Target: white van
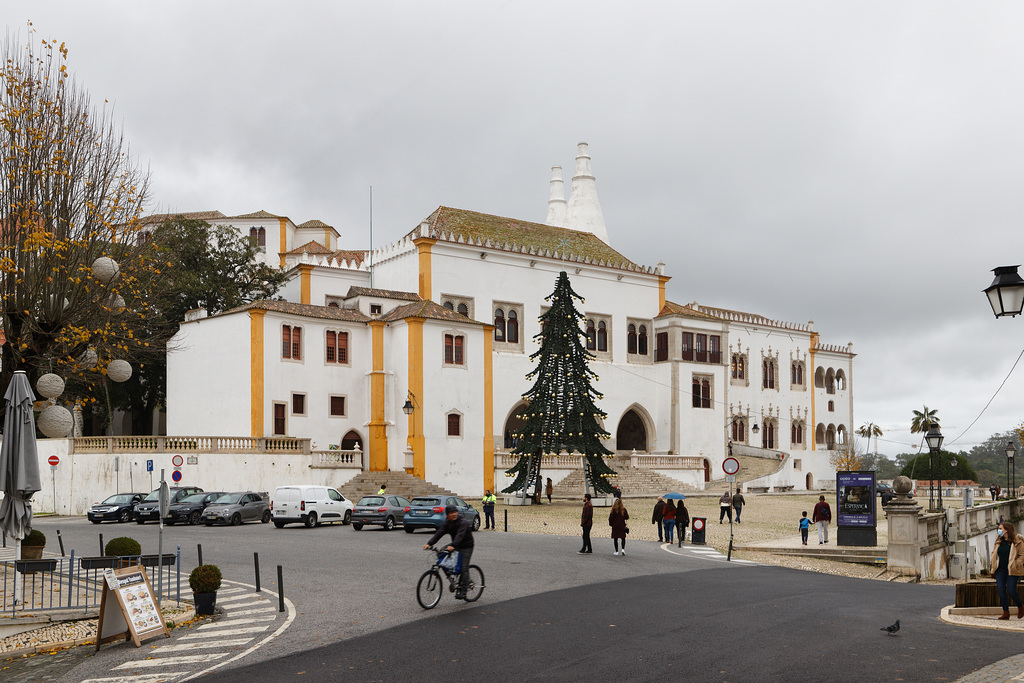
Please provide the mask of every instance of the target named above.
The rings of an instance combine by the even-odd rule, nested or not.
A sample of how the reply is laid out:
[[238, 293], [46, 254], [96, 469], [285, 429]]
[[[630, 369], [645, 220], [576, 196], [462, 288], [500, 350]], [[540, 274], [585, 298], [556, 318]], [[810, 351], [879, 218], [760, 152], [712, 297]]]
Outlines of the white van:
[[322, 523], [331, 523], [340, 522], [348, 525], [351, 521], [354, 504], [334, 488], [316, 485], [295, 485], [275, 488], [271, 504], [274, 525], [279, 529], [290, 523], [302, 523], [308, 527], [318, 526]]

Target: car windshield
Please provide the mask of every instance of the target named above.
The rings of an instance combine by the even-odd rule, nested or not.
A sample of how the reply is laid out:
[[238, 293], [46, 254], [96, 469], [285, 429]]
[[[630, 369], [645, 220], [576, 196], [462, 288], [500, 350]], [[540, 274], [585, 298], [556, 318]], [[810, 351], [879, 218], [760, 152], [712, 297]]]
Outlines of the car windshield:
[[383, 505], [385, 501], [384, 497], [380, 496], [369, 496], [361, 499], [358, 504], [360, 505], [375, 506]]
[[125, 504], [130, 503], [134, 494], [116, 494], [109, 497], [103, 501], [103, 504]]
[[202, 503], [207, 494], [202, 493], [190, 495], [182, 499], [181, 503]]
[[437, 506], [441, 505], [440, 499], [435, 498], [414, 498], [411, 502], [411, 506]]
[[155, 490], [148, 494], [144, 500], [144, 502], [157, 502], [159, 499], [159, 490]]
[[226, 493], [216, 498], [213, 502], [217, 504], [234, 504], [238, 503], [243, 494], [235, 493]]

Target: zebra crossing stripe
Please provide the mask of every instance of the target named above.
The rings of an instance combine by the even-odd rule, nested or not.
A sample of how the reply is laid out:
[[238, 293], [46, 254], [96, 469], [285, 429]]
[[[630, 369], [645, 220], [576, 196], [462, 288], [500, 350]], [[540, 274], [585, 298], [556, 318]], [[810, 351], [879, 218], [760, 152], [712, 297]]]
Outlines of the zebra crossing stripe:
[[212, 636], [229, 636], [263, 632], [267, 630], [270, 624], [262, 626], [227, 629], [214, 632], [199, 633], [181, 636], [180, 640], [187, 640], [208, 639]]
[[81, 683], [163, 683], [170, 680], [175, 677], [181, 676], [190, 672], [164, 672], [162, 673], [120, 676], [114, 677], [94, 678], [81, 681]]
[[161, 654], [173, 652], [178, 652], [202, 649], [209, 649], [219, 647], [231, 647], [244, 645], [252, 641], [255, 637], [246, 637], [248, 638], [228, 639], [213, 639], [204, 641], [189, 643], [172, 645], [160, 646], [151, 651], [155, 654]]
[[164, 666], [176, 666], [184, 664], [190, 664], [203, 663], [217, 660], [227, 656], [231, 653], [209, 653], [193, 655], [183, 655], [170, 657], [139, 660], [127, 662], [114, 667], [114, 670], [123, 669], [131, 669]]
[[231, 602], [241, 600], [252, 599], [253, 595], [249, 592], [245, 592], [240, 594], [227, 597], [222, 599], [220, 595], [218, 595], [218, 604], [224, 602]]
[[199, 626], [197, 630], [203, 630], [227, 628], [246, 625], [256, 622], [276, 621], [277, 615], [270, 615], [250, 617], [245, 619], [232, 620], [210, 623]]
[[262, 607], [255, 609], [251, 609], [239, 611], [232, 609], [228, 616], [233, 617], [275, 611], [277, 608], [273, 606], [268, 606], [266, 607]]

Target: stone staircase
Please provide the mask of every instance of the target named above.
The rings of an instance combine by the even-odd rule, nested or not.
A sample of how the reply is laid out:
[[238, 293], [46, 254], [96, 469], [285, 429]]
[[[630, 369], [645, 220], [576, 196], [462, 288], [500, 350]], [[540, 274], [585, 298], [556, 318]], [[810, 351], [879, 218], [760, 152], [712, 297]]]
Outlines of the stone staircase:
[[[608, 463], [619, 475], [612, 481], [622, 492], [623, 497], [655, 497], [668, 492], [696, 492], [696, 489], [677, 480], [649, 469], [632, 467], [627, 464], [612, 460]], [[577, 498], [582, 496], [584, 491], [584, 478], [583, 469], [571, 471], [562, 481], [554, 485], [553, 498]], [[546, 478], [542, 469], [541, 476]]]
[[339, 489], [345, 497], [356, 502], [365, 496], [377, 494], [382, 483], [387, 485], [387, 492], [405, 497], [410, 500], [416, 496], [433, 495], [459, 495], [404, 472], [385, 471], [387, 472], [363, 472], [351, 480]]

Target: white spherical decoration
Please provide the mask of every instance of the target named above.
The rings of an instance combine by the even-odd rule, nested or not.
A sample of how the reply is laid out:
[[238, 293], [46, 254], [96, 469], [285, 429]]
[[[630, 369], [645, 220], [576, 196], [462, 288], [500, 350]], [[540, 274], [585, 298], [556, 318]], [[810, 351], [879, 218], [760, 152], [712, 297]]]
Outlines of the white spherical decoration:
[[121, 295], [117, 294], [111, 294], [107, 300], [107, 304], [112, 310], [119, 311], [125, 307], [125, 300]]
[[108, 284], [116, 280], [119, 275], [119, 266], [117, 262], [108, 257], [100, 257], [95, 260], [92, 265], [93, 277], [103, 283]]
[[72, 430], [74, 423], [73, 416], [69, 410], [61, 406], [51, 406], [45, 408], [40, 414], [37, 421], [37, 425], [40, 431], [46, 436], [50, 438], [62, 438], [67, 436]]
[[58, 375], [51, 373], [46, 373], [37, 380], [36, 388], [39, 394], [46, 398], [57, 398], [63, 393], [65, 386], [64, 380]]
[[119, 382], [124, 382], [131, 378], [132, 374], [132, 367], [127, 361], [118, 359], [111, 362], [107, 368], [107, 375], [112, 381]]
[[98, 362], [98, 354], [93, 348], [89, 347], [79, 355], [77, 359], [80, 365], [89, 370], [94, 369]]

